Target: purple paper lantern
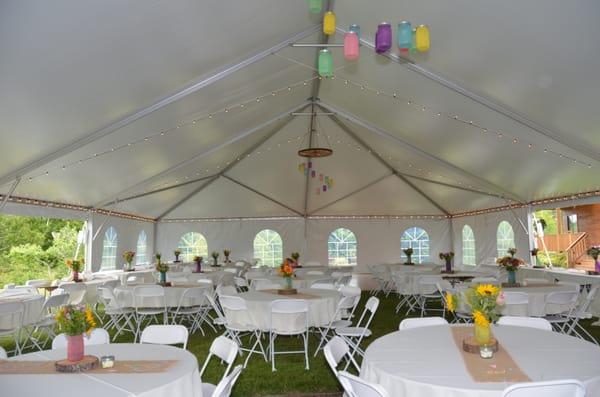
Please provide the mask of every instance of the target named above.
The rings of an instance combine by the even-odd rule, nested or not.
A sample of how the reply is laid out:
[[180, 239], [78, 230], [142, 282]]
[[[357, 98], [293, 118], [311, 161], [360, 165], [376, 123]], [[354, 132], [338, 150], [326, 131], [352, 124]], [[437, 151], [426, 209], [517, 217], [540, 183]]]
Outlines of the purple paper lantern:
[[323, 192], [327, 192], [327, 187], [328, 186], [324, 185], [323, 185], [322, 189], [323, 187]]
[[385, 22], [378, 25], [378, 27], [375, 38], [375, 49], [377, 53], [384, 53], [390, 50], [392, 46], [392, 29], [390, 24]]

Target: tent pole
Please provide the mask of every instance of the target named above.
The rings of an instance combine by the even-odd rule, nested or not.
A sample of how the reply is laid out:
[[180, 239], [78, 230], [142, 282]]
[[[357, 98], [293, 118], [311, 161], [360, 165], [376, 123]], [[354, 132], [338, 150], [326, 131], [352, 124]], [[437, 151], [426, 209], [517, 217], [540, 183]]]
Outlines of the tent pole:
[[2, 200], [0, 204], [0, 211], [1, 213], [4, 209], [9, 199], [16, 189], [19, 184], [22, 178], [18, 177], [17, 177], [13, 183], [9, 190]]

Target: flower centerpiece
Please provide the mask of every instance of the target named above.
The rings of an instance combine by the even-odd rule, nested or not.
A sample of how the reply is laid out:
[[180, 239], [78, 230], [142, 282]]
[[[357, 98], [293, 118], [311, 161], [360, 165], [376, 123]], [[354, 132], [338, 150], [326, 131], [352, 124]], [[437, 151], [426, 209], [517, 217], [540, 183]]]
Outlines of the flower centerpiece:
[[508, 250], [509, 255], [497, 259], [497, 264], [503, 267], [507, 270], [508, 274], [508, 284], [512, 285], [516, 284], [516, 270], [525, 263], [524, 261], [518, 258], [514, 258], [517, 251], [515, 247]]
[[454, 252], [450, 251], [450, 252], [443, 253], [439, 253], [439, 258], [445, 261], [445, 273], [453, 273], [452, 268], [452, 260], [454, 256]]
[[175, 249], [173, 253], [174, 253], [175, 258], [174, 262], [178, 263], [179, 261], [180, 263], [179, 257], [181, 254], [181, 250], [179, 249]]
[[201, 256], [195, 256], [193, 259], [193, 260], [196, 264], [196, 268], [195, 273], [202, 273], [202, 265], [203, 257]]
[[595, 272], [599, 272], [600, 274], [600, 262], [598, 258], [599, 258], [600, 254], [600, 246], [595, 245], [597, 246], [591, 246], [587, 251], [587, 255], [588, 255], [594, 259], [595, 263]]
[[231, 261], [229, 259], [230, 253], [231, 255], [231, 250], [229, 249], [224, 249], [223, 252], [225, 258], [224, 263], [231, 263]]
[[404, 265], [414, 265], [412, 262], [411, 258], [414, 251], [411, 247], [410, 248], [404, 249], [403, 252], [407, 257], [407, 262], [404, 263]]
[[299, 259], [300, 255], [299, 252], [292, 252], [290, 256], [293, 262], [291, 264], [293, 268], [299, 267]]
[[156, 252], [155, 257], [157, 261], [157, 262], [155, 267], [157, 272], [159, 272], [160, 276], [159, 284], [164, 285], [166, 284], [166, 273], [168, 272], [169, 268], [167, 264], [161, 262], [161, 254]]
[[292, 279], [294, 276], [294, 270], [292, 266], [291, 267], [290, 259], [286, 258], [283, 263], [279, 266], [278, 273], [284, 278], [285, 284], [285, 288], [288, 289], [292, 289]]
[[126, 263], [125, 269], [123, 270], [128, 271], [133, 271], [134, 269], [132, 265], [133, 260], [135, 256], [135, 252], [127, 250], [128, 251], [124, 251], [122, 255]]
[[65, 262], [71, 271], [72, 275], [72, 281], [76, 282], [80, 282], [82, 281], [79, 277], [79, 273], [81, 273], [84, 269], [84, 260], [82, 259], [66, 259]]
[[67, 334], [67, 360], [73, 362], [78, 362], [82, 360], [84, 356], [84, 345], [83, 338], [85, 332], [89, 335], [96, 325], [94, 317], [90, 308], [85, 306], [80, 307], [68, 305], [63, 307], [58, 310], [55, 318], [59, 331]]
[[218, 266], [218, 262], [219, 252], [217, 251], [213, 251], [211, 255], [213, 259], [213, 264], [212, 266], [216, 267]]

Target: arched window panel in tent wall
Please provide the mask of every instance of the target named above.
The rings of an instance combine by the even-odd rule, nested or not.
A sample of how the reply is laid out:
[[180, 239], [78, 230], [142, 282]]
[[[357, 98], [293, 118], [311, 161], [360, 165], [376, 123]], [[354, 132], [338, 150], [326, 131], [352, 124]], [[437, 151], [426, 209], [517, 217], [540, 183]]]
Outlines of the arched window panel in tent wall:
[[412, 227], [406, 230], [405, 230], [401, 237], [401, 259], [406, 262], [407, 258], [403, 251], [408, 248], [413, 248], [413, 253], [411, 259], [413, 263], [423, 263], [429, 261], [430, 253], [430, 241], [428, 233], [424, 229], [417, 227]]
[[101, 270], [116, 269], [116, 261], [118, 241], [118, 237], [117, 232], [115, 228], [111, 226], [106, 230], [103, 241], [102, 251]]
[[136, 248], [136, 264], [140, 265], [148, 263], [147, 240], [147, 233], [143, 230], [139, 233]]
[[344, 228], [338, 228], [329, 235], [328, 242], [328, 263], [333, 266], [350, 265], [357, 265], [357, 240], [355, 235], [351, 230]]
[[254, 258], [259, 259], [259, 265], [273, 267], [279, 266], [283, 261], [283, 243], [280, 235], [275, 230], [266, 229], [261, 231], [255, 236], [253, 244], [254, 250]]
[[476, 265], [476, 253], [475, 236], [472, 228], [468, 225], [464, 225], [462, 229], [462, 261], [463, 265], [469, 265], [473, 266]]
[[498, 226], [497, 231], [497, 256], [500, 257], [508, 255], [508, 249], [516, 247], [514, 231], [512, 225], [507, 221], [501, 221]]
[[196, 232], [187, 232], [181, 236], [178, 244], [178, 248], [181, 252], [181, 259], [185, 262], [191, 262], [195, 256], [201, 256], [206, 259], [208, 256], [208, 247], [206, 238], [200, 233]]

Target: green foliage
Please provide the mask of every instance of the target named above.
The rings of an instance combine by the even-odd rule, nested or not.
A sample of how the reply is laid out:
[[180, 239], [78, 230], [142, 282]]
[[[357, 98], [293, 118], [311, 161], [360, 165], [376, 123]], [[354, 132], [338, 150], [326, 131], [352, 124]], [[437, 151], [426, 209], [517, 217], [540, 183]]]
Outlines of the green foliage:
[[557, 224], [554, 210], [540, 210], [535, 212], [535, 215], [540, 223], [541, 223], [545, 234], [557, 234]]
[[[558, 267], [567, 268], [567, 258], [565, 252], [557, 252], [549, 251], [549, 255], [551, 260], [554, 267]], [[548, 257], [544, 251], [540, 250], [537, 256], [537, 263], [540, 265], [549, 266], [550, 264]]]

